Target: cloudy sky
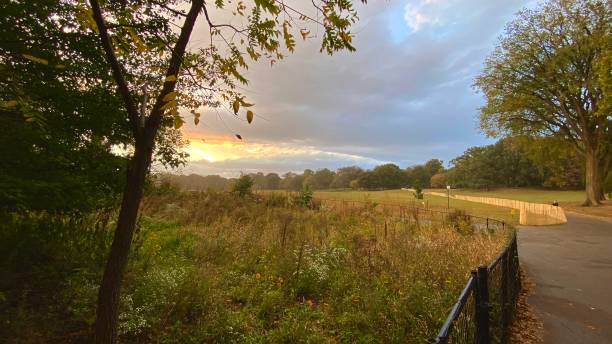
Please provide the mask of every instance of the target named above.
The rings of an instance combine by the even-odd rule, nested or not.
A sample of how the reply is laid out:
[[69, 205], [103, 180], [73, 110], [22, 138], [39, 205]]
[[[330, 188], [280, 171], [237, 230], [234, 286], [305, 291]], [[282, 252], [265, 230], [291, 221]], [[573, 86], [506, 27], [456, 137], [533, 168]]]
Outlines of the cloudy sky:
[[[484, 99], [471, 86], [486, 57], [493, 49], [504, 26], [519, 9], [534, 5], [532, 0], [370, 0], [368, 5], [358, 6], [361, 21], [354, 27], [356, 53], [343, 52], [330, 57], [319, 53], [320, 34], [304, 42], [299, 40], [296, 52], [272, 67], [267, 63], [253, 64], [246, 74], [251, 82], [244, 92], [250, 102], [255, 103], [255, 120], [249, 126], [243, 118], [236, 118], [226, 109], [205, 112], [200, 126], [187, 125], [182, 129], [191, 144], [185, 149], [192, 155], [182, 173], [215, 174], [234, 176], [243, 171], [283, 172], [354, 165], [370, 168], [383, 162], [393, 162], [404, 168], [434, 158], [442, 159], [446, 163], [469, 147], [493, 142], [477, 130], [477, 112]], [[193, 45], [205, 38], [205, 28], [196, 34]], [[297, 5], [307, 6], [311, 1], [298, 0]], [[234, 137], [235, 132], [243, 137], [242, 142]]]

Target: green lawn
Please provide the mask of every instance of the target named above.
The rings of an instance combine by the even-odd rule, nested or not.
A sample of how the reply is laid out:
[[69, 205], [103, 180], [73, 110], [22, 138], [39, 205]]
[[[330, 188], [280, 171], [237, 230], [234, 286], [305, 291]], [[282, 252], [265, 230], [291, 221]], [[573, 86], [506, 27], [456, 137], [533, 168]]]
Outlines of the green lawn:
[[[365, 191], [319, 191], [315, 192], [315, 197], [355, 201], [369, 201], [385, 203], [413, 205], [415, 201], [417, 206], [439, 209], [446, 209], [448, 201], [446, 197], [441, 197], [429, 195], [425, 195], [424, 200], [415, 200], [412, 191], [403, 190]], [[492, 218], [502, 220], [513, 223], [518, 223], [518, 212], [507, 208], [503, 208], [490, 205], [460, 200], [450, 199], [450, 207], [464, 210], [473, 215]]]

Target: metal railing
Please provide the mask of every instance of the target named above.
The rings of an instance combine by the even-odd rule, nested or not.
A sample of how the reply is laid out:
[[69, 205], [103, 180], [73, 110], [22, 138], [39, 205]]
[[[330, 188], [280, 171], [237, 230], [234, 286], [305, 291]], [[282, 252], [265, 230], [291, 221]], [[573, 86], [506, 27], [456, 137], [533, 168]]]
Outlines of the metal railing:
[[431, 339], [431, 343], [441, 344], [452, 343], [475, 343], [479, 344], [500, 343], [508, 343], [510, 336], [510, 325], [515, 312], [516, 304], [521, 286], [516, 235], [514, 233], [510, 242], [489, 266], [481, 266], [472, 272], [463, 290], [435, 339]]

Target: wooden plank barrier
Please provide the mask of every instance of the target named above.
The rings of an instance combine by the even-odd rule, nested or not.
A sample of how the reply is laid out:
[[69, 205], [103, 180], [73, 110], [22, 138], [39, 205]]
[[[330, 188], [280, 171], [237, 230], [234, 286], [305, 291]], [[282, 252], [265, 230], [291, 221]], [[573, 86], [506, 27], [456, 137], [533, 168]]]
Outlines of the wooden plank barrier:
[[[563, 210], [561, 207], [547, 204], [535, 203], [506, 199], [477, 196], [455, 195], [451, 195], [450, 198], [455, 199], [487, 204], [520, 210], [519, 224], [524, 225], [547, 225], [562, 224], [567, 222], [567, 219]], [[447, 193], [433, 192], [427, 192], [427, 194], [442, 197], [448, 197]]]

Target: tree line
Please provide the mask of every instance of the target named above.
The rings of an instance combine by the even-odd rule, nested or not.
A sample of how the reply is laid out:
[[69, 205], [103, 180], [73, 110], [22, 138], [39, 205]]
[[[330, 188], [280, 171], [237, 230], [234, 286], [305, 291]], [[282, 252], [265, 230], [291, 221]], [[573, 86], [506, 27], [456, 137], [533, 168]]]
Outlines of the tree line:
[[[469, 148], [461, 155], [451, 160], [447, 168], [440, 159], [432, 159], [424, 163], [402, 168], [392, 163], [383, 164], [369, 170], [354, 166], [341, 167], [334, 171], [327, 168], [317, 170], [307, 169], [300, 173], [289, 172], [284, 174], [259, 172], [243, 174], [252, 180], [254, 190], [281, 190], [296, 191], [308, 188], [313, 190], [352, 189], [379, 190], [405, 188], [445, 188], [448, 184], [454, 188], [463, 188], [486, 189], [504, 187], [538, 187], [554, 189], [581, 189], [586, 184], [583, 158], [569, 146], [554, 139], [519, 137], [501, 139], [494, 144]], [[169, 182], [187, 190], [203, 190], [210, 189], [220, 191], [230, 190], [237, 178], [225, 178], [217, 175], [201, 176], [196, 174], [186, 175], [176, 175], [165, 173], [157, 176], [157, 182]], [[612, 172], [605, 181], [606, 192], [612, 192]]]

